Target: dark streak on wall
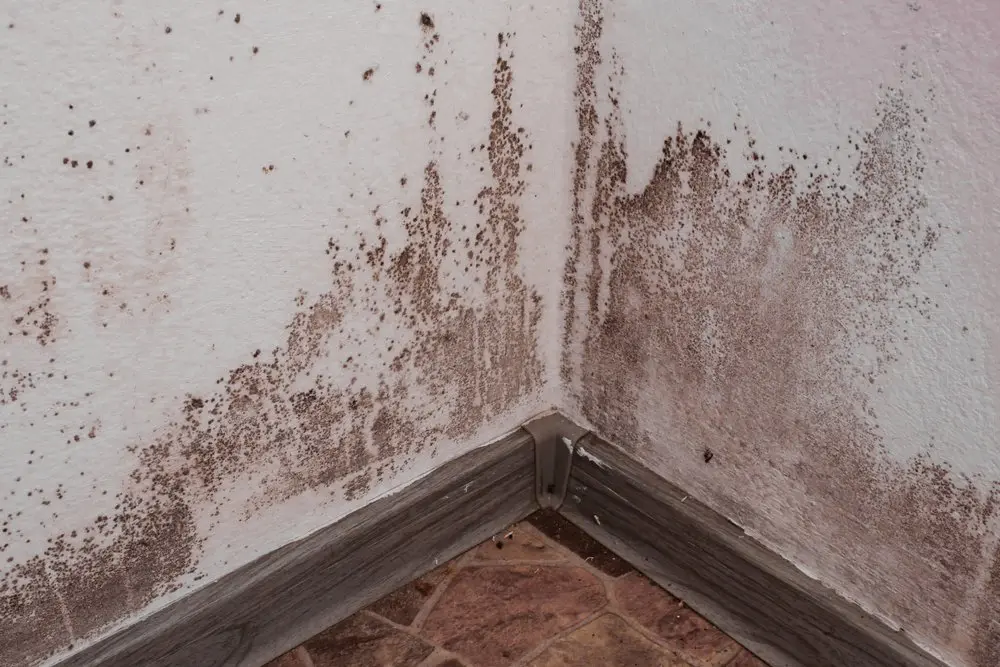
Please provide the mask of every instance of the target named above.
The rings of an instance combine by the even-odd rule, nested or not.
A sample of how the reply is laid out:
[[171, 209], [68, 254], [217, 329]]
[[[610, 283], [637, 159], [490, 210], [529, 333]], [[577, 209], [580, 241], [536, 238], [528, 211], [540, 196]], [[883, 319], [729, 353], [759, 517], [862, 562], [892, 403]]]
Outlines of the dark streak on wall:
[[[24, 665], [66, 649], [109, 624], [141, 610], [154, 599], [181, 586], [182, 577], [196, 573], [204, 540], [198, 517], [219, 516], [234, 482], [250, 479], [260, 494], [252, 499], [248, 514], [307, 490], [335, 493], [341, 483], [346, 500], [361, 498], [377, 482], [391, 477], [444, 438], [463, 438], [541, 388], [542, 365], [537, 353], [540, 296], [519, 277], [518, 243], [525, 226], [518, 203], [524, 189], [522, 161], [527, 145], [523, 130], [512, 125], [512, 73], [508, 51], [497, 58], [492, 85], [494, 108], [485, 153], [492, 180], [458, 222], [445, 210], [446, 187], [434, 156], [426, 165], [419, 203], [394, 215], [375, 207], [372, 234], [350, 248], [345, 240], [329, 240], [331, 287], [291, 320], [285, 343], [269, 355], [258, 352], [219, 381], [215, 394], [187, 397], [174, 421], [151, 443], [138, 443], [131, 449], [138, 462], [111, 515], [97, 517], [93, 524], [50, 539], [44, 551], [26, 562], [13, 563], [0, 577], [0, 665]], [[322, 376], [320, 363], [335, 358], [346, 376], [374, 367], [338, 351], [352, 335], [344, 319], [365, 312], [377, 323], [367, 333], [405, 331], [387, 344], [384, 357], [374, 364], [378, 380], [369, 386], [356, 378], [347, 387]], [[405, 228], [406, 245], [390, 252], [388, 239], [376, 231]], [[5, 534], [16, 517], [0, 508]], [[462, 287], [451, 287], [450, 274], [463, 275]]]
[[[602, 62], [602, 12], [599, 0], [580, 0], [576, 102], [578, 118], [570, 256], [565, 273], [565, 346], [561, 371], [581, 412], [607, 438], [634, 448], [646, 461], [670, 460], [672, 469], [724, 513], [788, 552], [815, 558], [830, 580], [846, 583], [847, 593], [872, 604], [922, 641], [968, 654], [968, 634], [955, 623], [980, 611], [973, 659], [978, 667], [996, 667], [1000, 566], [994, 566], [992, 588], [979, 594], [997, 511], [998, 489], [957, 475], [923, 455], [902, 463], [888, 456], [872, 397], [882, 390], [886, 369], [898, 359], [908, 325], [931, 318], [936, 305], [914, 295], [918, 277], [944, 230], [927, 220], [920, 181], [927, 162], [921, 112], [901, 90], [883, 88], [874, 128], [850, 138], [853, 173], [846, 179], [834, 164], [783, 147], [778, 155], [761, 155], [749, 131], [744, 132], [746, 177], [730, 174], [735, 142], [708, 125], [694, 131], [681, 126], [662, 142], [662, 154], [644, 186], [627, 169], [627, 149], [616, 86], [624, 72], [613, 55]], [[612, 72], [606, 100], [597, 93], [602, 65]], [[871, 360], [860, 359], [858, 350], [870, 351]]]

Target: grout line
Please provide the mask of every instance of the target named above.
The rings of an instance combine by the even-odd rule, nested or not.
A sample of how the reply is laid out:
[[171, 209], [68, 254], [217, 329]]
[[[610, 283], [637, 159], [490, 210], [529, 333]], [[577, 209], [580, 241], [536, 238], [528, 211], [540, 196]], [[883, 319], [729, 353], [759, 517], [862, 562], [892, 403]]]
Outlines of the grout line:
[[[418, 627], [402, 625], [369, 610], [366, 609], [356, 613], [361, 614], [366, 614], [374, 618], [380, 622], [398, 631], [413, 637], [430, 646], [434, 649], [424, 662], [431, 659], [436, 653], [441, 652], [448, 654], [444, 657], [450, 657], [461, 658], [458, 655], [444, 648], [423, 635]], [[425, 664], [422, 661], [421, 665]]]
[[[584, 567], [592, 574], [606, 582], [612, 582], [627, 575], [631, 573], [626, 573], [617, 577], [604, 572], [590, 563], [593, 556], [585, 558], [563, 545], [556, 539], [547, 535], [536, 529], [540, 536], [557, 551], [562, 553], [564, 559], [570, 563]], [[633, 571], [638, 572], [638, 570], [630, 563], [616, 554], [614, 554], [618, 559], [627, 564]], [[609, 549], [610, 553], [615, 553]]]
[[[536, 531], [547, 546], [560, 559], [542, 561], [518, 559], [514, 560], [483, 561], [478, 558], [480, 547], [490, 542], [485, 541], [451, 560], [454, 570], [447, 574], [424, 603], [410, 625], [402, 625], [367, 609], [357, 612], [370, 616], [395, 629], [420, 640], [435, 650], [420, 664], [429, 667], [437, 664], [440, 658], [453, 658], [462, 660], [461, 656], [438, 645], [422, 634], [423, 625], [457, 575], [464, 569], [478, 570], [490, 567], [530, 566], [560, 568], [581, 568], [593, 575], [603, 586], [606, 603], [596, 610], [544, 640], [512, 663], [509, 667], [522, 667], [571, 634], [606, 614], [614, 614], [641, 636], [683, 664], [689, 666], [689, 662], [671, 645], [626, 613], [620, 604], [616, 594], [616, 581], [629, 576], [645, 576], [637, 570], [615, 577], [600, 570], [589, 563], [589, 559], [584, 558], [548, 535]], [[304, 667], [314, 667], [308, 652], [302, 645], [295, 650]], [[741, 650], [725, 664], [732, 665], [747, 648], [741, 646]], [[681, 605], [686, 606], [683, 600], [678, 599]]]
[[608, 605], [606, 604], [581, 620], [565, 628], [536, 646], [510, 665], [510, 667], [521, 667], [537, 657], [554, 644], [581, 628], [605, 614], [608, 610]]
[[[608, 601], [607, 611], [616, 615], [642, 636], [686, 665], [690, 664], [677, 649], [640, 623], [624, 610], [618, 601], [615, 583], [630, 576], [649, 578], [625, 559], [618, 556], [621, 561], [629, 564], [633, 571], [617, 576], [611, 575], [590, 564], [590, 558], [584, 558], [553, 538], [538, 531], [544, 540], [556, 549], [564, 553], [567, 558], [567, 566], [577, 565], [584, 568], [601, 581], [605, 588], [605, 594]], [[650, 583], [678, 601], [680, 607], [685, 607], [700, 617], [704, 618], [683, 600], [650, 579]], [[731, 665], [740, 656], [739, 652], [721, 667]], [[743, 651], [750, 652], [745, 646], [736, 642]], [[726, 633], [730, 639], [736, 640]]]
[[722, 667], [728, 667], [735, 664], [738, 659], [745, 653], [756, 659], [760, 662], [763, 663], [762, 659], [757, 658], [756, 654], [741, 645], [742, 651], [738, 653], [729, 661]]
[[453, 560], [456, 566], [452, 572], [448, 573], [436, 587], [434, 591], [424, 603], [411, 623], [409, 627], [416, 633], [421, 632], [423, 628], [424, 623], [442, 596], [453, 580], [463, 568], [463, 562], [466, 561], [475, 550], [474, 548]]
[[625, 623], [640, 635], [681, 662], [687, 665], [689, 662], [680, 651], [666, 640], [647, 628], [619, 607], [615, 607], [612, 611]]
[[725, 663], [722, 667], [728, 667], [733, 664], [734, 664], [737, 659], [741, 657], [742, 654], [748, 650], [744, 646], [741, 651], [735, 654], [730, 660]]
[[389, 626], [394, 629], [416, 637], [420, 636], [411, 626], [403, 625], [376, 613], [368, 609], [364, 609], [356, 613], [356, 616], [366, 615], [372, 617], [379, 622]]
[[[596, 577], [604, 586], [607, 603], [603, 612], [614, 614], [640, 635], [687, 666], [689, 662], [673, 647], [668, 644], [665, 640], [643, 626], [622, 608], [617, 597], [616, 582], [630, 576], [646, 577], [633, 566], [633, 571], [616, 577], [604, 572], [589, 563], [590, 558], [584, 558], [547, 535], [543, 535], [545, 540], [566, 553], [570, 562], [566, 565], [571, 566], [575, 563], [584, 568]], [[679, 602], [686, 606], [684, 602], [678, 598]], [[629, 562], [619, 557], [623, 562]], [[652, 583], [659, 588], [659, 584]]]
[[[641, 636], [668, 653], [679, 661], [686, 665], [690, 664], [689, 660], [674, 646], [638, 621], [622, 607], [612, 586], [609, 590], [608, 597], [610, 610]], [[637, 576], [646, 577], [641, 572], [637, 571], [622, 576], [621, 578], [629, 576]], [[679, 602], [679, 608], [687, 608], [687, 604], [682, 600], [673, 596]], [[655, 586], [662, 589], [666, 594], [672, 595], [667, 591], [654, 582], [650, 582]], [[739, 652], [725, 664], [728, 665], [739, 656]], [[741, 644], [741, 650], [747, 650]]]
[[567, 562], [563, 559], [555, 560], [512, 559], [508, 560], [477, 560], [466, 565], [464, 569], [481, 568], [499, 566], [555, 566], [562, 567], [575, 565]]
[[464, 666], [469, 664], [467, 660], [461, 655], [436, 646], [433, 652], [417, 665], [417, 667], [436, 667], [446, 660], [455, 660]]
[[302, 667], [315, 667], [310, 655], [304, 645], [300, 645], [293, 651], [296, 657], [301, 664]]

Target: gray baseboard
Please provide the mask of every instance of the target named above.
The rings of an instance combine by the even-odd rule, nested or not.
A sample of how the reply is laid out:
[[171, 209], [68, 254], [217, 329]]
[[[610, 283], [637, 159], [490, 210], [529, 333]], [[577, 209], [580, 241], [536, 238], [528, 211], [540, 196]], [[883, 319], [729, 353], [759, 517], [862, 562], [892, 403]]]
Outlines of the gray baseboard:
[[580, 440], [574, 457], [566, 499], [559, 512], [762, 658], [774, 667], [944, 667], [943, 663], [923, 652], [913, 642], [804, 574], [746, 534], [740, 528], [635, 461], [619, 449], [590, 434]]
[[400, 492], [374, 502], [319, 532], [275, 551], [58, 663], [63, 667], [258, 667], [367, 605], [456, 556], [531, 513], [536, 507], [534, 441], [522, 428], [510, 436], [451, 461]]
[[60, 662], [58, 667], [257, 667], [544, 506], [554, 508], [775, 667], [945, 667], [906, 638], [806, 576], [725, 519], [612, 446], [555, 413], [528, 424], [510, 436], [451, 461], [401, 492], [377, 501], [301, 541], [283, 547]]

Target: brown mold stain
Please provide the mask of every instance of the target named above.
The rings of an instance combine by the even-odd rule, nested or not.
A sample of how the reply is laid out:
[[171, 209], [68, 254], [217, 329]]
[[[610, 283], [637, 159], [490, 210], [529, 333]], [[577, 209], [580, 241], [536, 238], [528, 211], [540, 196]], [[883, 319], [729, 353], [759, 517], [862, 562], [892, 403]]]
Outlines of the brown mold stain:
[[972, 652], [973, 663], [978, 667], [1000, 665], [1000, 547], [994, 553], [985, 589], [982, 595], [977, 613], [977, 619], [974, 631], [974, 644]]
[[[0, 331], [0, 349], [5, 351], [5, 358], [0, 361], [0, 405], [23, 403], [26, 394], [52, 375], [49, 369], [34, 368], [26, 371], [29, 357], [39, 358], [33, 351], [46, 350], [41, 354], [47, 356], [66, 330], [65, 324], [57, 309], [57, 280], [52, 270], [52, 257], [48, 247], [38, 247], [38, 241], [33, 241], [12, 254], [19, 259], [5, 266], [0, 276], [0, 320], [5, 326]], [[25, 225], [31, 219], [25, 215], [20, 224]], [[36, 235], [38, 230], [31, 230], [31, 235]], [[0, 422], [0, 432], [6, 426]]]
[[[10, 564], [0, 575], [0, 664], [27, 664], [65, 650], [105, 626], [138, 611], [163, 594], [181, 588], [184, 575], [202, 578], [197, 569], [203, 544], [198, 516], [220, 517], [236, 481], [250, 479], [259, 492], [244, 510], [249, 515], [306, 490], [320, 491], [350, 499], [361, 498], [376, 481], [393, 476], [441, 439], [469, 436], [485, 421], [503, 413], [541, 388], [542, 365], [537, 353], [540, 296], [519, 276], [518, 243], [525, 226], [517, 201], [525, 189], [521, 165], [526, 149], [526, 135], [511, 124], [513, 75], [506, 55], [497, 58], [492, 85], [494, 105], [486, 154], [492, 180], [458, 221], [446, 209], [447, 194], [434, 156], [426, 163], [419, 202], [395, 215], [374, 209], [373, 232], [393, 224], [405, 230], [405, 245], [393, 251], [381, 233], [357, 242], [329, 241], [331, 288], [308, 303], [303, 298], [282, 345], [267, 354], [257, 350], [219, 382], [215, 393], [184, 397], [176, 416], [152, 442], [137, 443], [130, 449], [137, 462], [110, 515], [97, 517], [91, 525], [51, 538], [42, 553], [28, 561]], [[370, 312], [378, 323], [367, 333], [377, 336], [383, 323], [395, 323], [407, 336], [388, 343], [377, 361], [346, 358], [337, 350], [353, 335], [345, 326], [345, 314]], [[332, 357], [338, 359], [345, 375], [362, 368], [377, 371], [377, 382], [331, 383], [318, 369]], [[5, 533], [18, 516], [0, 508]], [[464, 287], [452, 287], [451, 273], [464, 276]]]
[[5, 335], [6, 339], [27, 338], [44, 347], [54, 342], [57, 336], [57, 329], [60, 319], [55, 311], [52, 299], [55, 293], [57, 280], [50, 270], [51, 259], [48, 248], [24, 249], [21, 259], [16, 266], [8, 267], [8, 271], [13, 270], [14, 275], [5, 278], [6, 283], [0, 289], [0, 310], [7, 325]]
[[[606, 116], [600, 118], [596, 72], [601, 62], [601, 2], [581, 0], [578, 30], [577, 139], [570, 257], [565, 269], [565, 347], [561, 371], [585, 416], [604, 435], [654, 457], [668, 429], [672, 458], [691, 483], [709, 490], [715, 507], [788, 551], [816, 555], [812, 533], [824, 534], [837, 557], [826, 559], [827, 573], [925, 642], [968, 654], [969, 639], [957, 622], [971, 615], [1000, 496], [997, 486], [982, 488], [922, 455], [902, 464], [888, 456], [871, 396], [880, 390], [886, 368], [898, 359], [907, 323], [930, 318], [935, 305], [914, 296], [914, 287], [943, 230], [926, 220], [920, 182], [927, 160], [921, 125], [927, 120], [902, 91], [884, 88], [874, 128], [850, 138], [855, 169], [849, 180], [818, 160], [783, 147], [781, 164], [757, 152], [753, 137], [745, 131], [748, 176], [736, 179], [727, 168], [727, 145], [710, 126], [690, 131], [681, 125], [662, 143], [662, 154], [648, 182], [637, 192], [628, 188], [626, 140], [614, 85], [623, 72], [614, 58]], [[977, 667], [996, 666], [997, 572], [991, 590], [982, 594], [974, 653]], [[776, 506], [784, 517], [776, 523], [761, 507]], [[853, 352], [870, 349], [874, 361], [863, 364]]]

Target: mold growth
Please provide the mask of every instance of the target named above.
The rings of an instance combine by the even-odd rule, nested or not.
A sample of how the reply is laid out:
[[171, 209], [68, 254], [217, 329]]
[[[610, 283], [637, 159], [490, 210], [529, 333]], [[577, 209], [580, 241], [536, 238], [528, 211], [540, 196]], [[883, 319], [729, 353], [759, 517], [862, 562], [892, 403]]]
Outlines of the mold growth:
[[[668, 460], [690, 489], [802, 562], [818, 561], [847, 594], [871, 604], [920, 638], [961, 651], [968, 640], [956, 624], [969, 610], [996, 519], [997, 487], [983, 489], [923, 456], [901, 463], [887, 455], [874, 401], [910, 327], [932, 317], [935, 305], [914, 289], [944, 229], [927, 219], [920, 181], [927, 163], [923, 129], [926, 118], [901, 89], [883, 88], [874, 126], [847, 138], [854, 172], [842, 175], [830, 162], [783, 147], [778, 156], [760, 154], [748, 129], [734, 140], [706, 125], [694, 130], [680, 124], [662, 143], [662, 152], [648, 180], [637, 188], [628, 168], [627, 139], [624, 133], [616, 85], [625, 72], [613, 56], [602, 63], [600, 2], [582, 0], [578, 28], [576, 101], [578, 118], [570, 256], [565, 269], [565, 346], [561, 371], [582, 414], [608, 439], [632, 447], [646, 461]], [[744, 140], [746, 176], [736, 177], [729, 171], [737, 141]], [[613, 72], [605, 100], [597, 90], [602, 64]], [[835, 546], [836, 553], [817, 554], [816, 533]]]
[[[433, 147], [425, 167], [418, 200], [395, 213], [380, 205], [372, 211], [370, 233], [356, 240], [329, 239], [330, 289], [307, 303], [303, 296], [284, 343], [269, 353], [258, 351], [222, 379], [213, 394], [186, 397], [174, 418], [152, 442], [138, 442], [130, 449], [137, 463], [110, 514], [96, 517], [92, 524], [51, 538], [40, 553], [22, 562], [8, 562], [0, 578], [0, 664], [28, 664], [64, 650], [111, 623], [135, 613], [197, 574], [206, 521], [229, 509], [240, 486], [262, 490], [241, 506], [248, 515], [309, 489], [353, 500], [364, 496], [375, 483], [404, 470], [417, 454], [430, 453], [438, 441], [471, 436], [483, 425], [541, 390], [542, 365], [537, 352], [541, 298], [519, 275], [519, 241], [525, 227], [518, 202], [525, 188], [522, 161], [527, 149], [526, 133], [512, 124], [513, 75], [507, 50], [497, 56], [492, 82], [484, 82], [483, 91], [492, 90], [494, 105], [481, 160], [490, 181], [456, 221]], [[359, 342], [362, 335], [387, 341], [378, 358], [355, 359], [343, 349]], [[4, 538], [16, 537], [25, 518], [0, 506]], [[405, 229], [405, 242], [397, 248], [380, 230]], [[397, 202], [415, 190], [411, 187], [389, 198]], [[335, 362], [338, 378], [323, 374]], [[357, 329], [358, 321], [371, 323], [362, 334]], [[32, 493], [16, 487], [12, 494]]]
[[40, 248], [22, 253], [24, 257], [14, 269], [16, 277], [8, 283], [0, 287], [0, 312], [6, 316], [7, 324], [6, 337], [11, 338], [22, 337], [30, 339], [43, 348], [56, 340], [59, 318], [53, 306], [52, 299], [56, 286], [56, 279], [47, 265], [50, 260], [48, 248]]
[[974, 634], [974, 644], [972, 652], [974, 663], [978, 667], [983, 667], [1000, 664], [1000, 547], [994, 551], [992, 563], [988, 572], [986, 587], [982, 595], [977, 612]]

